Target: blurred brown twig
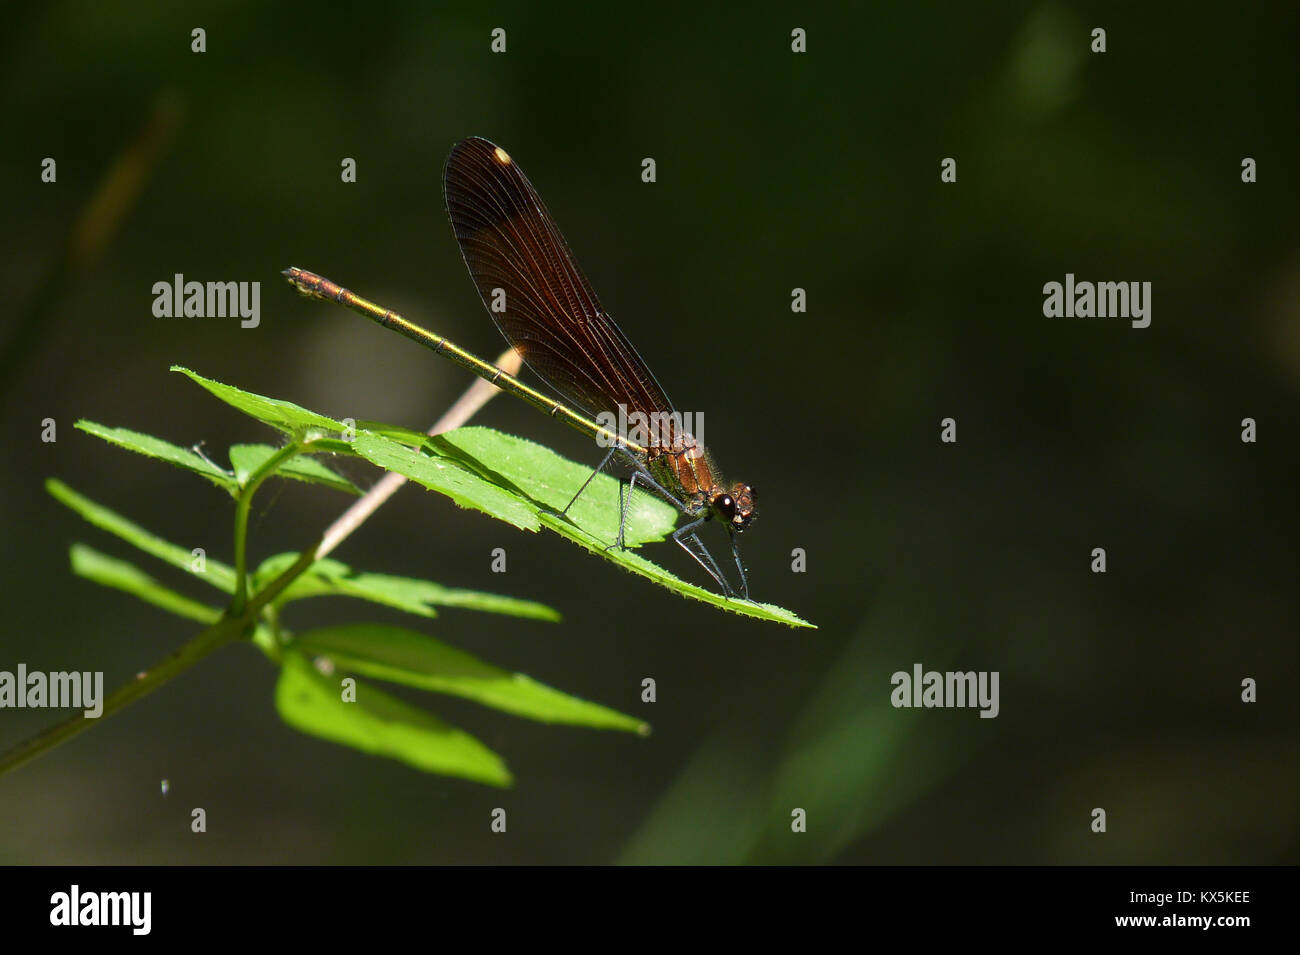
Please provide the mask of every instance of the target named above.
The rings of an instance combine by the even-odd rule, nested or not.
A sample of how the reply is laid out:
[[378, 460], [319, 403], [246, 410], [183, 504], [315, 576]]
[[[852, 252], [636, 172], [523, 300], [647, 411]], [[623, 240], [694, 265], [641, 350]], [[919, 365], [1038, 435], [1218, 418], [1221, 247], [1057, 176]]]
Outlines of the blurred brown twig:
[[114, 234], [172, 141], [184, 115], [183, 102], [175, 92], [163, 91], [156, 99], [149, 118], [139, 133], [118, 155], [101, 180], [71, 229], [64, 249], [40, 283], [28, 306], [20, 312], [16, 326], [0, 349], [0, 391], [9, 384], [70, 278], [97, 258]]

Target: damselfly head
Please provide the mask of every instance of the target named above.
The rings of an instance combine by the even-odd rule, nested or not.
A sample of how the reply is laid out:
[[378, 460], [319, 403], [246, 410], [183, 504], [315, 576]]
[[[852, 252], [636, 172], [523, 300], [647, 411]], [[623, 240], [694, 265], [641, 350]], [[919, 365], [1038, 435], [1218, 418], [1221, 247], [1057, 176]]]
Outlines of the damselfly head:
[[710, 503], [713, 513], [732, 530], [738, 533], [745, 531], [756, 514], [756, 491], [750, 486], [743, 483], [737, 483], [730, 492], [722, 492], [715, 494]]

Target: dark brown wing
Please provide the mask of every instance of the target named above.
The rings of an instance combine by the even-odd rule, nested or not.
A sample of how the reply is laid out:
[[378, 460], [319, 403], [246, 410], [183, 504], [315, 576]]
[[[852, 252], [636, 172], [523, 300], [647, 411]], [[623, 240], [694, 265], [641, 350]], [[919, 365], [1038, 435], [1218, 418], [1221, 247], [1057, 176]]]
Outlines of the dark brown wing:
[[[673, 410], [665, 394], [634, 348], [600, 304], [537, 192], [509, 155], [485, 139], [474, 137], [455, 144], [444, 169], [444, 192], [448, 213], [467, 267], [492, 318], [509, 343], [519, 351], [529, 367], [563, 397], [590, 415], [617, 411], [618, 405], [648, 414]], [[504, 291], [504, 312], [493, 311], [494, 289]]]

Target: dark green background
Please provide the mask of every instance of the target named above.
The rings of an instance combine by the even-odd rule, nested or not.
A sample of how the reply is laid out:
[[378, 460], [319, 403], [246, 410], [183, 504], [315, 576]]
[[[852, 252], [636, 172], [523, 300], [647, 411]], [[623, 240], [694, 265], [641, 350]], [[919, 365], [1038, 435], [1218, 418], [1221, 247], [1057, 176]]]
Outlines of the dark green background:
[[[300, 301], [277, 277], [290, 264], [317, 270], [491, 358], [503, 345], [472, 290], [441, 207], [440, 166], [453, 141], [477, 133], [504, 145], [543, 194], [602, 298], [682, 409], [705, 413], [709, 443], [727, 473], [759, 488], [762, 513], [744, 543], [756, 597], [792, 608], [821, 627], [797, 632], [686, 602], [548, 535], [527, 535], [408, 487], [336, 555], [355, 566], [541, 599], [565, 613], [559, 626], [451, 611], [424, 623], [344, 601], [298, 605], [289, 626], [388, 618], [655, 724], [650, 739], [533, 724], [455, 701], [411, 695], [503, 754], [519, 782], [506, 792], [424, 774], [303, 736], [280, 724], [271, 701], [275, 671], [251, 648], [230, 648], [111, 721], [0, 781], [0, 861], [82, 863], [789, 861], [920, 863], [1248, 863], [1297, 861], [1297, 383], [1300, 376], [1300, 255], [1297, 247], [1295, 6], [1033, 3], [822, 8], [562, 10], [551, 4], [366, 4], [348, 13], [297, 4], [76, 4], [10, 8], [0, 48], [3, 335], [15, 336], [99, 179], [166, 93], [185, 109], [174, 139], [101, 256], [64, 274], [4, 391], [5, 611], [0, 668], [102, 669], [113, 686], [178, 647], [196, 628], [69, 574], [66, 548], [74, 540], [137, 559], [43, 494], [51, 474], [173, 540], [230, 558], [231, 501], [198, 478], [114, 449], [72, 429], [79, 416], [148, 432], [211, 452], [272, 435], [167, 370], [170, 363], [330, 414], [426, 427], [470, 382], [462, 371], [340, 309]], [[914, 665], [1001, 672], [1001, 715], [891, 709], [889, 674]], [[262, 327], [245, 331], [234, 320], [153, 318], [151, 285], [179, 271], [189, 279], [262, 281]], [[1153, 325], [1042, 317], [1043, 282], [1082, 279], [1152, 281]], [[258, 498], [253, 558], [305, 545], [347, 502], [323, 489], [292, 485]], [[596, 462], [582, 438], [503, 398], [477, 419]], [[0, 711], [0, 746], [7, 748], [53, 722], [54, 712]], [[1091, 27], [1108, 29], [1108, 53], [1087, 52]], [[208, 834], [189, 833], [190, 807], [208, 810]], [[668, 543], [647, 554], [691, 575]], [[809, 833], [788, 832], [793, 806], [809, 810]], [[944, 416], [958, 419], [958, 445], [938, 442]], [[165, 580], [206, 599], [188, 580], [140, 560]], [[58, 185], [38, 181], [43, 157], [58, 159]], [[939, 183], [940, 159], [958, 159], [958, 183]], [[1108, 549], [1109, 573], [1088, 572], [1094, 546]], [[508, 835], [488, 832], [495, 806], [509, 811]], [[189, 52], [191, 27], [207, 28], [208, 53]], [[1259, 703], [1239, 702], [1242, 678], [1259, 680]], [[359, 182], [339, 183], [341, 158], [358, 160]], [[808, 30], [809, 53], [789, 52], [793, 26]], [[1241, 157], [1258, 160], [1259, 183], [1240, 182]], [[794, 286], [808, 289], [808, 314], [790, 314]], [[1239, 441], [1244, 416], [1259, 420], [1258, 444]], [[658, 680], [659, 702], [638, 702], [643, 677]], [[496, 546], [508, 549], [508, 574], [488, 573]], [[1092, 808], [1108, 810], [1109, 832], [1089, 833]], [[59, 421], [57, 444], [38, 441], [44, 417]], [[495, 26], [508, 30], [508, 53], [488, 52]], [[807, 549], [808, 573], [790, 573], [792, 548]], [[644, 156], [657, 159], [658, 183], [639, 181]]]

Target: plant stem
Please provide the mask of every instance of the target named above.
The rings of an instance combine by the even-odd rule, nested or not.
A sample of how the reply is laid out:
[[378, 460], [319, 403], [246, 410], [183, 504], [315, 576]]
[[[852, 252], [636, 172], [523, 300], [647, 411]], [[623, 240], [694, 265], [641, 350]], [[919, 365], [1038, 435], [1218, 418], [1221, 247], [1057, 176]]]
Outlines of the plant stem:
[[303, 442], [293, 441], [286, 445], [269, 458], [256, 470], [252, 473], [240, 491], [236, 504], [234, 538], [236, 580], [234, 593], [228, 614], [237, 616], [242, 614], [247, 600], [247, 571], [246, 544], [248, 519], [253, 497], [260, 484], [277, 471], [280, 465], [303, 451]]
[[[306, 449], [302, 442], [291, 442], [271, 457], [252, 474], [237, 498], [235, 529], [236, 588], [230, 607], [219, 621], [199, 634], [169, 657], [110, 694], [98, 719], [90, 720], [82, 716], [74, 716], [0, 756], [0, 775], [7, 773], [73, 737], [163, 685], [221, 647], [236, 641], [256, 623], [259, 614], [307, 569], [350, 534], [399, 487], [404, 479], [389, 484], [383, 493], [368, 495], [328, 530], [328, 545], [323, 537], [302, 552], [291, 566], [248, 602], [246, 548], [248, 517], [254, 492], [285, 461]], [[480, 380], [428, 431], [431, 435], [460, 426], [500, 390]], [[514, 374], [522, 363], [517, 353], [511, 348], [500, 356], [497, 364]], [[271, 621], [275, 631], [279, 631], [278, 616]]]
[[75, 736], [156, 689], [221, 647], [237, 641], [255, 622], [260, 611], [315, 562], [318, 542], [301, 553], [297, 560], [254, 598], [239, 615], [228, 612], [220, 621], [203, 631], [170, 656], [115, 691], [105, 701], [101, 717], [92, 720], [81, 715], [72, 717], [0, 756], [0, 775], [12, 770]]

